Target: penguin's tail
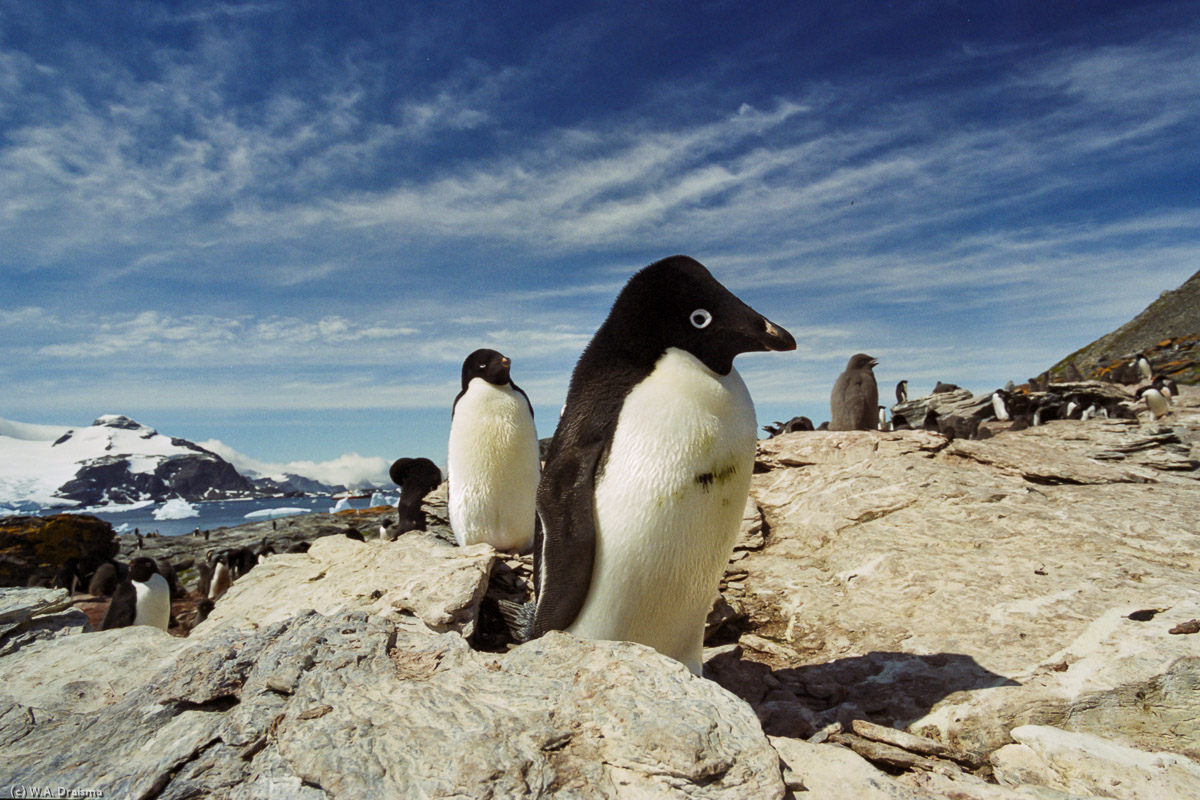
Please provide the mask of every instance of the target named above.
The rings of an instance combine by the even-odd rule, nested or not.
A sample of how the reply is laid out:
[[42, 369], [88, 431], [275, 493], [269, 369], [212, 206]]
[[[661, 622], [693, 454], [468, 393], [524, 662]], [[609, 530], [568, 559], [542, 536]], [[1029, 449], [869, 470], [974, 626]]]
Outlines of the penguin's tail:
[[513, 640], [519, 643], [528, 642], [532, 637], [533, 622], [536, 605], [536, 601], [517, 601], [500, 599], [496, 601], [499, 612]]

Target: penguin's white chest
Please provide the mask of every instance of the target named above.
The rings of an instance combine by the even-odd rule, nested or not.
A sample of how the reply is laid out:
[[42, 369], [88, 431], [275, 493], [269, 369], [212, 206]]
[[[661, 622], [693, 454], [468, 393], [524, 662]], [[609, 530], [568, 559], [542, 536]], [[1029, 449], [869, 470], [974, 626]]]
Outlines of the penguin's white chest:
[[132, 581], [136, 594], [136, 607], [134, 625], [148, 625], [167, 630], [170, 616], [170, 598], [169, 587], [165, 579], [160, 575], [155, 573], [145, 582]]
[[582, 610], [568, 630], [584, 637], [634, 641], [646, 644], [700, 672], [704, 622], [733, 549], [749, 488], [755, 451], [756, 420], [751, 397], [735, 369], [726, 376], [717, 375], [691, 354], [672, 348], [660, 359], [652, 373], [629, 393], [621, 410], [609, 454], [595, 489], [597, 539], [593, 575]]
[[540, 476], [540, 460], [536, 429], [525, 397], [507, 385], [497, 386], [475, 377], [458, 401], [451, 426], [448, 457], [449, 511], [452, 528], [459, 545], [487, 542], [502, 551], [526, 551], [533, 542], [537, 484]]

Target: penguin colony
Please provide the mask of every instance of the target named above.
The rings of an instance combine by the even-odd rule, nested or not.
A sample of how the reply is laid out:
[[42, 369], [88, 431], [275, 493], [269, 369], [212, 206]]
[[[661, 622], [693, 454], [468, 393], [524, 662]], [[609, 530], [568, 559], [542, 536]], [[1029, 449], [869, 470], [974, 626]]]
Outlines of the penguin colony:
[[[520, 641], [560, 629], [587, 638], [644, 643], [700, 675], [705, 620], [734, 545], [753, 469], [757, 424], [752, 400], [732, 361], [743, 352], [794, 350], [794, 337], [731, 294], [699, 261], [674, 255], [632, 275], [576, 364], [558, 424], [548, 447], [540, 453], [531, 401], [512, 379], [512, 359], [492, 349], [475, 350], [462, 363], [461, 388], [452, 405], [448, 454], [449, 516], [459, 546], [486, 543], [501, 551], [534, 553], [534, 600], [506, 615]], [[931, 406], [919, 421], [886, 414], [873, 370], [879, 359], [857, 352], [836, 380], [830, 398], [831, 421], [817, 426], [803, 415], [762, 427], [770, 436], [816, 430], [933, 430], [955, 439], [993, 436], [992, 421], [1015, 431], [1055, 420], [1137, 416], [1130, 404], [1038, 376], [1019, 392], [1011, 382], [971, 416], [941, 415]], [[142, 625], [168, 626], [171, 596], [179, 593], [171, 566], [140, 556], [127, 567], [107, 562], [89, 578], [78, 564], [63, 565], [58, 582], [113, 597], [102, 628]], [[384, 542], [427, 527], [421, 501], [443, 481], [440, 469], [427, 458], [400, 458], [391, 465], [390, 478], [401, 490], [395, 518], [385, 520], [378, 533]], [[194, 622], [202, 621], [235, 580], [274, 551], [265, 538], [259, 550], [211, 551], [198, 568], [202, 600]], [[1155, 376], [1144, 353], [1127, 367], [1147, 383], [1137, 393], [1153, 420], [1165, 417], [1178, 390], [1173, 381]], [[909, 404], [908, 380], [895, 386], [896, 407]], [[957, 392], [958, 386], [938, 381], [931, 394]]]

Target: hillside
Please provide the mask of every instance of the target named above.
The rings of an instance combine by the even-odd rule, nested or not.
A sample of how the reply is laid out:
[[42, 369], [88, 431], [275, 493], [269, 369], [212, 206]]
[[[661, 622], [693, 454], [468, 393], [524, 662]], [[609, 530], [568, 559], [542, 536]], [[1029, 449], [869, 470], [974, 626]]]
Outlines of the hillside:
[[1103, 336], [1065, 358], [1049, 370], [1051, 378], [1063, 378], [1072, 362], [1085, 379], [1102, 379], [1141, 353], [1145, 353], [1157, 373], [1172, 377], [1178, 382], [1193, 385], [1200, 383], [1200, 271], [1176, 289], [1165, 292], [1134, 319], [1112, 332]]

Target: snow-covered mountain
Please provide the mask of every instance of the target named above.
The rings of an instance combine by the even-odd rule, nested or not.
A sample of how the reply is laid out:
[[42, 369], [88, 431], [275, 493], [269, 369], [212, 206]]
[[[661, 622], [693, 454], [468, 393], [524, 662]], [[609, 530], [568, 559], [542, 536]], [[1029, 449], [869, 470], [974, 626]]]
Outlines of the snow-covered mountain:
[[175, 497], [191, 501], [257, 496], [261, 493], [229, 463], [214, 453], [184, 439], [165, 436], [124, 416], [105, 414], [88, 427], [74, 428], [27, 424], [0, 419], [0, 503], [12, 507], [24, 505], [57, 506], [123, 504], [149, 500], [162, 501]]

